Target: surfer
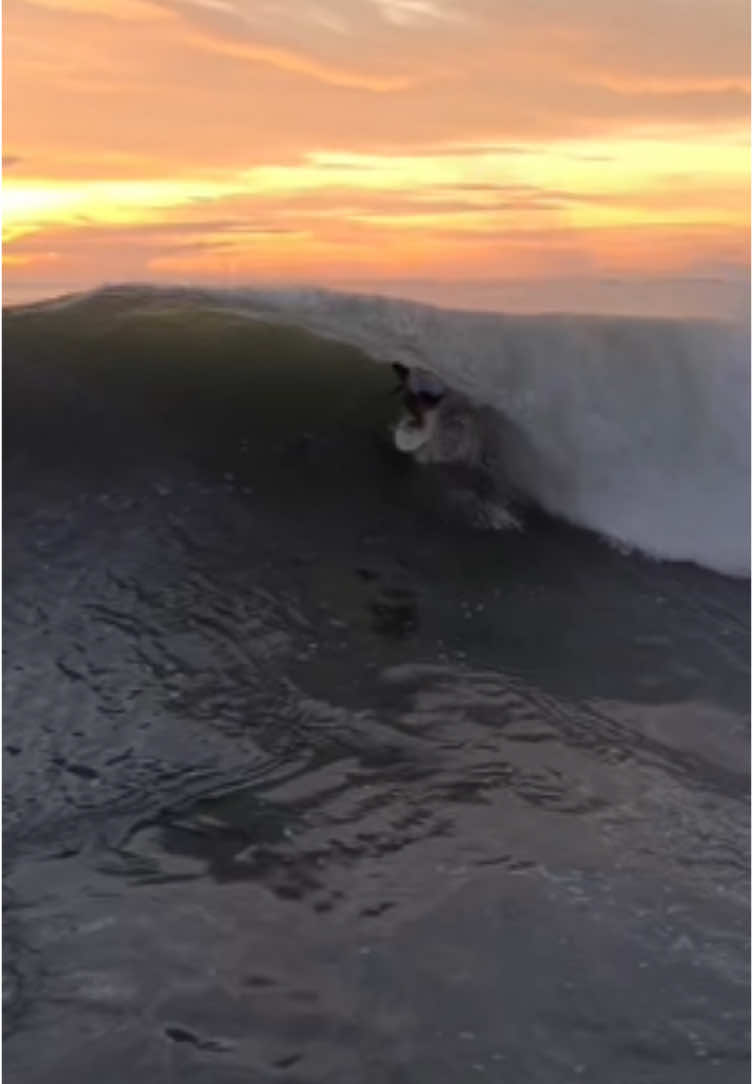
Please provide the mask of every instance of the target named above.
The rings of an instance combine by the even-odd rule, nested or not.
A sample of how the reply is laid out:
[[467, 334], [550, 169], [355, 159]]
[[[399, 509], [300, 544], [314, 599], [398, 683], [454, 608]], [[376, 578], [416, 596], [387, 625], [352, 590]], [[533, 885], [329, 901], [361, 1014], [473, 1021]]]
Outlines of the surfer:
[[397, 391], [401, 394], [406, 413], [399, 423], [395, 431], [395, 442], [398, 449], [407, 452], [415, 452], [430, 440], [436, 421], [436, 411], [445, 395], [446, 389], [435, 375], [425, 370], [411, 369], [399, 363], [393, 363], [393, 369], [399, 380]]

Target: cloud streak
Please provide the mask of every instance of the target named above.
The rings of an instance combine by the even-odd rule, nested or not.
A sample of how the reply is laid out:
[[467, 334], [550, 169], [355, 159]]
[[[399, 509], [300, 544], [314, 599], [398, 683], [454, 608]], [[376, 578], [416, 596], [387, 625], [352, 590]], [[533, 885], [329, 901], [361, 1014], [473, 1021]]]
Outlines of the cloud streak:
[[381, 94], [388, 94], [406, 90], [422, 81], [416, 77], [405, 75], [372, 75], [325, 63], [300, 53], [273, 47], [190, 33], [184, 37], [189, 46], [235, 60], [258, 64], [268, 65], [281, 71], [301, 76], [335, 87], [360, 90]]

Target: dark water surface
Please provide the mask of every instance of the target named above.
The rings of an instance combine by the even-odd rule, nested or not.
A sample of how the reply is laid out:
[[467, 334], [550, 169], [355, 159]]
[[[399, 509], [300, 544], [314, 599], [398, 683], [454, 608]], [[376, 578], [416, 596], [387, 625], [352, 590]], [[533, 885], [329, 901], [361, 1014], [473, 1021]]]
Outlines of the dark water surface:
[[4, 789], [5, 869], [5, 1069], [13, 1081], [380, 1082], [735, 1082], [748, 1080], [749, 583], [618, 553], [594, 537], [535, 516], [521, 533], [473, 529], [455, 479], [413, 466], [389, 447], [391, 374], [347, 349], [194, 307], [152, 312], [132, 290], [66, 308], [5, 314], [5, 638]]

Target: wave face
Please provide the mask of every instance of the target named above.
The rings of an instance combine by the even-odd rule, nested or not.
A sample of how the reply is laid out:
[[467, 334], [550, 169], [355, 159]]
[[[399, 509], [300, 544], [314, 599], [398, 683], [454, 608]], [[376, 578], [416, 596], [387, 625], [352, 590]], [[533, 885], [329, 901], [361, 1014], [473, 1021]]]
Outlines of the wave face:
[[[726, 574], [746, 576], [750, 571], [750, 339], [748, 327], [721, 322], [562, 315], [525, 316], [447, 310], [408, 301], [314, 289], [195, 290], [113, 286], [89, 296], [108, 295], [139, 309], [191, 304], [269, 323], [289, 325], [356, 347], [378, 362], [395, 362], [436, 373], [471, 414], [478, 439], [465, 439], [464, 445], [481, 449], [502, 483], [551, 514], [657, 558], [690, 561]], [[453, 434], [440, 430], [436, 442], [452, 443]], [[51, 304], [61, 307], [84, 299], [74, 298]], [[457, 410], [447, 414], [456, 424]]]
[[512, 486], [548, 512], [658, 558], [690, 561], [731, 575], [750, 574], [750, 340], [748, 328], [723, 323], [557, 315], [523, 316], [454, 311], [398, 300], [317, 290], [245, 290], [209, 293], [216, 302], [255, 318], [295, 325], [360, 348], [374, 359], [429, 369], [473, 405], [493, 410], [491, 439], [501, 453], [496, 466]]

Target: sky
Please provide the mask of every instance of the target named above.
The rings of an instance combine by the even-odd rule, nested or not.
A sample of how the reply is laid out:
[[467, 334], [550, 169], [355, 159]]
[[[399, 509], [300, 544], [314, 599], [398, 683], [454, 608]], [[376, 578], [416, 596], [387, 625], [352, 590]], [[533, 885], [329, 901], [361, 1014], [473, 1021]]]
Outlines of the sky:
[[317, 284], [397, 294], [468, 307], [718, 310], [722, 316], [747, 293], [750, 240], [750, 36], [748, 0], [352, 0], [5, 0], [3, 7], [3, 281], [5, 302], [109, 282]]

